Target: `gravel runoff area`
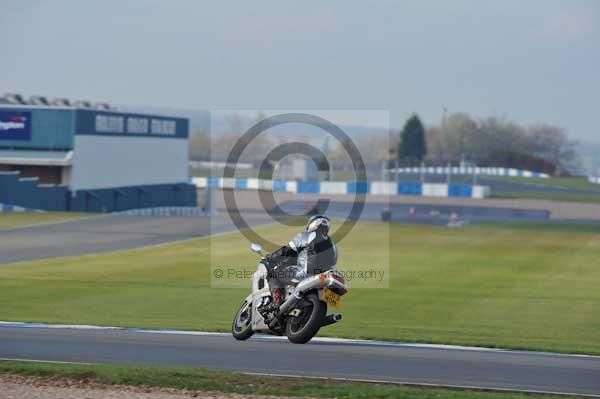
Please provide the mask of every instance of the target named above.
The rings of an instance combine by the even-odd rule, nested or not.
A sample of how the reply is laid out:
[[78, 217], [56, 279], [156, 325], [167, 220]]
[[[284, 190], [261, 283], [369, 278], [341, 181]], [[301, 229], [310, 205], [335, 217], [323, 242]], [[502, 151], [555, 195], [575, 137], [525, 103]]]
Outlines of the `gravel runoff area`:
[[[209, 399], [267, 399], [276, 397], [268, 396], [214, 392], [188, 391], [169, 388], [141, 387], [102, 384], [92, 381], [74, 380], [56, 377], [37, 377], [6, 374], [0, 374], [0, 398], [5, 399], [114, 399], [118, 398], [137, 399], [186, 399], [190, 398]], [[278, 395], [277, 399], [287, 399]]]

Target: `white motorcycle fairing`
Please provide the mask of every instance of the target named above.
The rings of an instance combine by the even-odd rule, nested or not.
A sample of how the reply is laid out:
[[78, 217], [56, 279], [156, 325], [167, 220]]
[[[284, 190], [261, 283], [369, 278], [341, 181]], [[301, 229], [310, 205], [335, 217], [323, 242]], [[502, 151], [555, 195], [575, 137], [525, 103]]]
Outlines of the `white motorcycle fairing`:
[[253, 275], [252, 288], [252, 292], [246, 299], [250, 298], [252, 305], [252, 329], [255, 331], [268, 331], [269, 329], [263, 317], [257, 309], [263, 302], [265, 297], [270, 297], [271, 293], [268, 283], [268, 270], [264, 264], [260, 263], [257, 268], [257, 270]]

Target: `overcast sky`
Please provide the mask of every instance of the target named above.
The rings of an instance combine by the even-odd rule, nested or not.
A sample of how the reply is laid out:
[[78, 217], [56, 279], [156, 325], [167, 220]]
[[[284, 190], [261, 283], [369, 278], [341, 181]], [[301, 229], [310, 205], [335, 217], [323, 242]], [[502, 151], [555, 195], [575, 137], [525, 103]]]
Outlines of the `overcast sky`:
[[349, 108], [390, 110], [392, 126], [399, 127], [410, 113], [418, 112], [427, 124], [439, 123], [445, 106], [449, 112], [462, 111], [481, 117], [495, 114], [526, 123], [547, 122], [568, 128], [572, 137], [600, 141], [600, 1], [507, 0], [485, 1], [268, 1], [212, 2], [190, 1], [52, 1], [0, 0], [0, 91], [106, 101], [117, 104], [213, 109], [218, 108]]

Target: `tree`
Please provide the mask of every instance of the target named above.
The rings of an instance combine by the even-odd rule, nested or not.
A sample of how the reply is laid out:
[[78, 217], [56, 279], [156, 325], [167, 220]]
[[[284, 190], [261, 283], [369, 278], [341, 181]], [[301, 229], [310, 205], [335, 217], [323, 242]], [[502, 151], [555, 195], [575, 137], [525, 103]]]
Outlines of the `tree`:
[[422, 161], [427, 153], [427, 149], [425, 139], [425, 130], [422, 123], [417, 115], [413, 114], [407, 121], [403, 129], [400, 134], [400, 139], [398, 155], [399, 159], [405, 159], [415, 161]]
[[426, 129], [427, 157], [428, 160], [433, 161], [443, 161], [447, 160], [447, 154], [446, 145], [444, 139], [442, 135], [442, 129], [437, 126], [431, 126]]
[[530, 128], [528, 136], [530, 140], [533, 153], [537, 156], [551, 161], [557, 168], [556, 175], [565, 175], [571, 170], [577, 169], [577, 153], [575, 147], [575, 142], [569, 140], [565, 130], [559, 127], [545, 124], [540, 124]]
[[[483, 139], [483, 145], [481, 149], [481, 155], [484, 160], [491, 154], [505, 151], [527, 153], [531, 153], [531, 144], [527, 136], [527, 131], [526, 127], [513, 122], [504, 117], [499, 117], [493, 116], [480, 120], [478, 129]], [[510, 164], [496, 166], [503, 166], [510, 167]]]
[[493, 116], [477, 120], [464, 113], [454, 113], [448, 117], [440, 128], [430, 127], [427, 132], [427, 141], [431, 161], [458, 161], [464, 159], [481, 166], [496, 166], [539, 171], [561, 175], [579, 171], [580, 165], [575, 142], [569, 140], [566, 130], [556, 126], [545, 124], [540, 124], [528, 127], [511, 121], [504, 117]]
[[478, 137], [477, 123], [468, 115], [464, 113], [454, 113], [444, 120], [442, 128], [443, 139], [445, 144], [444, 147], [448, 159], [457, 161], [468, 160], [472, 161], [476, 154], [481, 152], [481, 144], [482, 140]]

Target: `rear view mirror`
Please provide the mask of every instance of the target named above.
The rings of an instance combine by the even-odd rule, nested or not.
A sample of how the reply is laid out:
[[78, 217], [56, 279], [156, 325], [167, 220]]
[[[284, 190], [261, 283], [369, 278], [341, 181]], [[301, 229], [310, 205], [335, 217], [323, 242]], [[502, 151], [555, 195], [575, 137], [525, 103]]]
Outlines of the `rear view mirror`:
[[256, 243], [252, 243], [251, 245], [251, 249], [253, 252], [260, 253], [262, 251], [262, 247], [261, 245]]

